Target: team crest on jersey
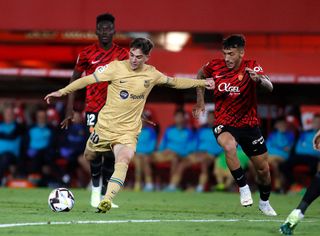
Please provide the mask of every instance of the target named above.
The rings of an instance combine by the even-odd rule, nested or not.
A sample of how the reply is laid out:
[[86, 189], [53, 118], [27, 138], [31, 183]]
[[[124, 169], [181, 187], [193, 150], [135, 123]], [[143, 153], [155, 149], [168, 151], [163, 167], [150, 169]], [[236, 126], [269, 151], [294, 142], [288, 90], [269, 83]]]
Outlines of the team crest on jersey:
[[238, 76], [238, 80], [241, 81], [242, 81], [242, 80], [244, 76], [241, 72]]
[[120, 93], [120, 97], [123, 99], [127, 99], [129, 97], [129, 93], [125, 90], [121, 90]]
[[150, 86], [150, 80], [145, 80], [144, 83], [144, 87], [147, 88]]

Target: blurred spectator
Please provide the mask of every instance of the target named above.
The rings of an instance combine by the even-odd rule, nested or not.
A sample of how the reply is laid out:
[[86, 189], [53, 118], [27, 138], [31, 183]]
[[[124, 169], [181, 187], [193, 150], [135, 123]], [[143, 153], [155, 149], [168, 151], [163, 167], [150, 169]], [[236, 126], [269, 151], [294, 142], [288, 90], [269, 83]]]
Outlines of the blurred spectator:
[[209, 166], [212, 165], [215, 159], [222, 151], [222, 149], [217, 142], [213, 134], [213, 130], [212, 130], [214, 119], [213, 112], [209, 112], [207, 116], [207, 123], [202, 126], [196, 131], [195, 140], [196, 144], [194, 152], [190, 154], [187, 158], [183, 159], [179, 164], [176, 171], [173, 176], [171, 180], [170, 185], [173, 189], [177, 187], [180, 183], [182, 177], [185, 170], [196, 164], [200, 164], [201, 168], [198, 183], [196, 190], [198, 192], [202, 192], [205, 190], [205, 186], [208, 180], [209, 176]]
[[271, 167], [272, 172], [274, 181], [274, 187], [276, 192], [282, 191], [284, 186], [284, 177], [282, 173], [279, 168], [284, 162], [288, 160], [291, 149], [293, 147], [295, 139], [294, 134], [289, 128], [285, 118], [281, 117], [276, 121], [275, 126], [275, 130], [271, 133], [267, 139], [267, 144], [269, 156], [268, 158], [269, 164]]
[[296, 143], [293, 155], [291, 156], [286, 164], [286, 168], [284, 169], [285, 175], [288, 179], [289, 185], [293, 184], [294, 180], [294, 167], [298, 165], [303, 165], [308, 166], [309, 172], [310, 177], [314, 176], [318, 169], [319, 169], [318, 165], [320, 156], [319, 152], [313, 149], [313, 143], [312, 141], [318, 129], [320, 129], [320, 114], [315, 114], [312, 123], [312, 129], [300, 132], [300, 134], [297, 143]]
[[39, 175], [40, 181], [39, 185], [44, 186], [48, 186], [49, 182], [53, 181], [53, 175], [52, 170], [54, 167], [53, 145], [55, 144], [54, 139], [54, 134], [52, 129], [48, 126], [47, 119], [46, 110], [42, 109], [36, 110], [36, 115], [35, 119], [36, 121], [34, 125], [28, 128], [25, 141], [26, 156], [27, 160], [27, 164], [29, 167], [29, 174], [35, 175]]
[[12, 107], [5, 107], [3, 113], [3, 121], [0, 122], [0, 186], [3, 184], [4, 180], [3, 178], [7, 171], [9, 171], [8, 175], [14, 175], [16, 171], [16, 167], [19, 160], [21, 146], [20, 145], [23, 131], [22, 126], [17, 123], [14, 118], [14, 112]]
[[[82, 117], [80, 112], [76, 111], [73, 114], [73, 121], [70, 125], [68, 129], [62, 132], [62, 136], [60, 148], [60, 156], [64, 162], [64, 171], [62, 179], [63, 183], [70, 187], [72, 175], [79, 166], [78, 161], [83, 155], [84, 150], [87, 139], [87, 131], [86, 127], [83, 123]], [[80, 168], [83, 170], [80, 172], [88, 172], [85, 174], [89, 175], [88, 168]], [[79, 179], [85, 179], [83, 177]], [[81, 186], [85, 184], [80, 184]]]
[[[174, 118], [175, 124], [167, 128], [161, 141], [159, 148], [159, 152], [155, 153], [154, 158], [155, 163], [167, 162], [171, 162], [170, 169], [170, 178], [174, 184], [177, 181], [172, 179], [180, 161], [184, 158], [186, 158], [194, 148], [194, 136], [193, 132], [190, 128], [186, 127], [185, 110], [179, 109], [175, 111]], [[176, 191], [176, 186], [170, 184], [166, 189], [166, 191]]]
[[134, 160], [135, 168], [135, 182], [134, 189], [139, 192], [141, 188], [142, 178], [142, 173], [144, 176], [144, 191], [150, 192], [154, 190], [154, 186], [152, 176], [152, 170], [151, 165], [152, 159], [152, 155], [156, 148], [157, 140], [157, 134], [155, 129], [152, 125], [148, 123], [146, 119], [149, 119], [150, 117], [148, 113], [144, 112], [143, 126], [140, 134], [138, 138], [136, 153]]

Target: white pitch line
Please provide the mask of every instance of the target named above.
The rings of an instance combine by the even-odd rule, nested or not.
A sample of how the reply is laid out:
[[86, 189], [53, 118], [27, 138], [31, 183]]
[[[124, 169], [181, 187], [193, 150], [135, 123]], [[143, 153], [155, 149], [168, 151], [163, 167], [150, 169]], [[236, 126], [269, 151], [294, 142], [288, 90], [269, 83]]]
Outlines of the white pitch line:
[[[167, 223], [174, 222], [180, 222], [201, 223], [222, 222], [237, 222], [241, 221], [256, 222], [283, 222], [283, 220], [270, 220], [256, 219], [258, 220], [252, 219], [245, 220], [243, 219], [203, 219], [181, 220], [165, 220], [157, 219], [155, 220], [114, 220], [92, 221], [77, 221], [55, 222], [42, 222], [18, 223], [4, 224], [0, 224], [0, 228], [18, 227], [25, 226], [31, 226], [52, 225], [58, 225], [79, 224], [111, 224], [132, 223], [159, 223], [163, 222]], [[303, 221], [306, 222], [317, 222], [315, 221]]]

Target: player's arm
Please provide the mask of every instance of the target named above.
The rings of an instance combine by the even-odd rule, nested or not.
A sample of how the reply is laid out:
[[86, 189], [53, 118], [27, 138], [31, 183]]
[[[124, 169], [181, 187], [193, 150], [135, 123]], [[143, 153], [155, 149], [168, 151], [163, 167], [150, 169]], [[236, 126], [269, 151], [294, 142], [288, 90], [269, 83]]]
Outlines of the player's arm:
[[[67, 102], [65, 118], [65, 119], [60, 123], [62, 130], [63, 128], [68, 129], [70, 123], [71, 123], [73, 116], [73, 109], [75, 97], [75, 95], [76, 94], [73, 93], [69, 94]], [[83, 72], [76, 69], [74, 69], [73, 73], [70, 79], [70, 82], [68, 83], [71, 83], [76, 80], [80, 78]]]
[[215, 86], [213, 79], [199, 80], [189, 78], [185, 78], [171, 77], [166, 76], [161, 78], [159, 83], [157, 84], [161, 84], [172, 88], [180, 89], [184, 89], [201, 87], [209, 89], [214, 89], [214, 85]]
[[320, 151], [320, 129], [315, 135], [313, 139], [313, 145], [314, 149]]
[[245, 70], [248, 74], [249, 73], [250, 78], [257, 83], [259, 87], [266, 91], [271, 92], [273, 91], [273, 86], [268, 76], [263, 74], [258, 74], [257, 72], [250, 68], [246, 67]]
[[76, 80], [71, 83], [65, 87], [61, 89], [51, 93], [45, 96], [44, 101], [45, 99], [47, 103], [50, 104], [51, 100], [51, 98], [56, 97], [61, 97], [71, 93], [75, 91], [83, 88], [89, 85], [94, 83], [99, 82], [99, 81], [95, 75], [93, 74], [86, 76], [81, 79]]
[[[195, 106], [193, 107], [192, 112], [194, 117], [196, 118], [200, 117], [198, 116], [205, 111], [205, 106], [204, 95], [205, 91], [204, 88], [200, 87], [199, 86], [196, 90], [197, 98], [197, 102]], [[197, 75], [197, 79], [199, 80], [203, 80], [207, 78], [206, 77], [204, 73], [202, 68], [198, 71]]]

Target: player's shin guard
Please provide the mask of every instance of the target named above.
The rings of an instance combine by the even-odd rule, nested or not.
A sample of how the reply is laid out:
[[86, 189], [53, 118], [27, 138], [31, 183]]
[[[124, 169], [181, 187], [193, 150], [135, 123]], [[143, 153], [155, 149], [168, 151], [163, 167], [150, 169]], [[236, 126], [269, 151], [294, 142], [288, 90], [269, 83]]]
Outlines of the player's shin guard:
[[99, 187], [100, 183], [101, 172], [102, 164], [102, 156], [100, 155], [98, 155], [94, 160], [90, 161], [90, 165], [91, 173], [92, 183], [93, 187]]
[[305, 212], [308, 207], [320, 194], [320, 187], [319, 189], [320, 183], [320, 172], [318, 172], [313, 179], [311, 183], [303, 197], [298, 207], [296, 208], [301, 210], [302, 214], [305, 214]]
[[233, 177], [237, 184], [240, 188], [245, 186], [247, 183], [245, 174], [242, 168], [241, 167], [235, 170], [231, 171], [230, 171]]
[[105, 198], [110, 200], [112, 201], [122, 187], [123, 187], [126, 176], [126, 175], [128, 168], [128, 164], [126, 163], [121, 162], [115, 164], [115, 168], [114, 172], [109, 181], [106, 196], [105, 194]]
[[271, 191], [271, 185], [259, 185], [260, 199], [264, 201], [267, 201], [269, 199]]

